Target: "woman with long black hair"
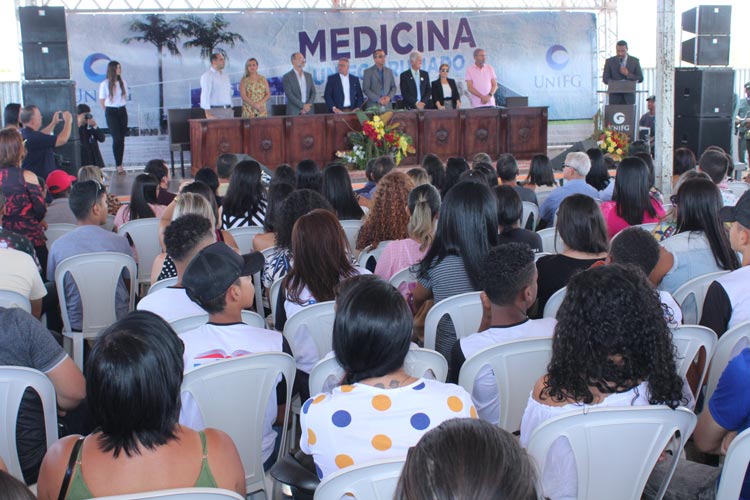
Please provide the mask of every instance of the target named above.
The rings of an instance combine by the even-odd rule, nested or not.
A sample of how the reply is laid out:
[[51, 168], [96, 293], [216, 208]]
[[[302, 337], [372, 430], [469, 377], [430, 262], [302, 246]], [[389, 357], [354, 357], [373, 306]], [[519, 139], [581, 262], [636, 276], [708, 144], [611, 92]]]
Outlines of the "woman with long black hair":
[[161, 217], [167, 207], [157, 204], [158, 185], [158, 181], [152, 174], [138, 174], [135, 179], [132, 186], [130, 202], [120, 207], [115, 217], [114, 226], [118, 231], [120, 226], [130, 221], [144, 218]]
[[105, 112], [107, 125], [113, 140], [113, 152], [118, 174], [125, 175], [123, 164], [125, 138], [127, 134], [128, 118], [126, 104], [128, 93], [126, 82], [121, 75], [121, 64], [116, 61], [110, 61], [107, 67], [106, 79], [99, 86], [99, 101]]

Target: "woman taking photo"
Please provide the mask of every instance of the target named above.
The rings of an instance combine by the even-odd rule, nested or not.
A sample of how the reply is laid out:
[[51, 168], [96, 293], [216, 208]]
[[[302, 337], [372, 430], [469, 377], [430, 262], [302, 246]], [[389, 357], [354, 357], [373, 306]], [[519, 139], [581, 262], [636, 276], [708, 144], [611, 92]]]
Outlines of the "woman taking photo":
[[358, 203], [353, 190], [350, 176], [348, 170], [342, 165], [336, 163], [332, 163], [325, 168], [323, 172], [322, 183], [322, 194], [331, 204], [335, 211], [339, 220], [360, 220], [365, 215]]
[[130, 202], [120, 207], [115, 217], [114, 225], [116, 230], [119, 231], [120, 226], [130, 221], [139, 219], [159, 217], [164, 213], [166, 207], [157, 203], [158, 188], [158, 182], [156, 178], [149, 174], [140, 174], [135, 177], [131, 190]]
[[113, 152], [118, 174], [125, 175], [123, 164], [125, 138], [127, 134], [128, 118], [126, 107], [126, 103], [128, 96], [127, 84], [121, 75], [121, 64], [116, 61], [110, 61], [107, 67], [106, 78], [99, 86], [99, 101], [105, 112], [106, 123], [113, 140]]
[[612, 201], [606, 201], [601, 204], [601, 210], [606, 223], [609, 237], [612, 238], [622, 230], [630, 226], [646, 223], [658, 222], [665, 214], [662, 204], [650, 195], [650, 184], [648, 167], [644, 161], [637, 157], [626, 157], [621, 162], [617, 172], [617, 181], [614, 185], [614, 190], [612, 194]]
[[[57, 441], [48, 451], [42, 464], [38, 485], [38, 497], [42, 500], [82, 500], [95, 497], [146, 492], [172, 488], [209, 487], [229, 489], [244, 497], [246, 488], [243, 468], [235, 445], [226, 433], [210, 428], [197, 432], [178, 423], [181, 407], [180, 389], [183, 378], [183, 344], [166, 322], [154, 313], [140, 311], [131, 313], [102, 332], [90, 354], [86, 374], [86, 397], [96, 431], [88, 436], [70, 436]], [[68, 475], [68, 464], [73, 464]]]
[[460, 109], [461, 105], [460, 95], [454, 79], [448, 78], [449, 70], [449, 65], [444, 63], [439, 66], [439, 79], [432, 82], [431, 86], [432, 92], [432, 98], [435, 105], [439, 110], [450, 109]]
[[404, 239], [408, 237], [408, 225], [410, 217], [407, 211], [409, 193], [414, 187], [412, 180], [402, 172], [392, 171], [385, 175], [377, 185], [370, 212], [363, 223], [356, 241], [356, 250], [360, 251], [371, 244], [377, 246], [380, 242]]
[[244, 160], [237, 164], [232, 173], [226, 195], [223, 199], [221, 220], [223, 229], [229, 229], [237, 227], [254, 226], [263, 226], [267, 207], [267, 202], [264, 188], [262, 184], [262, 171], [259, 163], [254, 160]]
[[267, 117], [267, 112], [266, 104], [271, 95], [269, 85], [266, 78], [258, 73], [258, 62], [255, 58], [251, 58], [246, 61], [244, 75], [240, 82], [239, 88], [242, 101], [242, 118]]

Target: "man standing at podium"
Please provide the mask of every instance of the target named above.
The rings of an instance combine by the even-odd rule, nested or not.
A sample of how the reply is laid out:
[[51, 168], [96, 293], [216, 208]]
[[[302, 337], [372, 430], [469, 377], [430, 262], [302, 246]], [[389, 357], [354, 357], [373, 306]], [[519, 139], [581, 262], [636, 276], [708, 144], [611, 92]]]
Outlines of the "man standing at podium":
[[[607, 59], [604, 68], [602, 80], [604, 84], [609, 85], [610, 81], [628, 80], [640, 83], [643, 81], [643, 75], [639, 60], [635, 57], [628, 55], [628, 46], [626, 41], [621, 40], [616, 43], [616, 55]], [[609, 93], [609, 104], [613, 105], [618, 104], [635, 104], [635, 93]]]

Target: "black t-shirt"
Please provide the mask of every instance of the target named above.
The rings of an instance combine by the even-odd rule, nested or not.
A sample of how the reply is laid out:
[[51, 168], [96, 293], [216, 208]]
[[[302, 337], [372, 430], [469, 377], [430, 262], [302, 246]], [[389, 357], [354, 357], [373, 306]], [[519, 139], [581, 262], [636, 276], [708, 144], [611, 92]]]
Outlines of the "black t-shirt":
[[540, 236], [535, 232], [520, 228], [508, 228], [498, 235], [498, 243], [503, 244], [515, 242], [527, 244], [536, 254], [542, 251], [542, 241]]
[[705, 326], [710, 328], [720, 337], [727, 331], [730, 319], [731, 319], [733, 310], [731, 301], [724, 287], [719, 282], [715, 281], [708, 288], [700, 321], [700, 326]]
[[541, 257], [536, 264], [538, 272], [538, 289], [536, 306], [531, 310], [529, 316], [533, 319], [537, 319], [542, 317], [546, 303], [553, 294], [560, 289], [566, 286], [571, 277], [578, 272], [587, 269], [597, 262], [605, 260], [603, 259], [576, 259], [560, 254]]
[[45, 179], [49, 173], [57, 168], [54, 156], [54, 149], [56, 142], [56, 136], [46, 134], [23, 127], [21, 131], [22, 136], [25, 141], [26, 155], [22, 163], [22, 168], [26, 169]]

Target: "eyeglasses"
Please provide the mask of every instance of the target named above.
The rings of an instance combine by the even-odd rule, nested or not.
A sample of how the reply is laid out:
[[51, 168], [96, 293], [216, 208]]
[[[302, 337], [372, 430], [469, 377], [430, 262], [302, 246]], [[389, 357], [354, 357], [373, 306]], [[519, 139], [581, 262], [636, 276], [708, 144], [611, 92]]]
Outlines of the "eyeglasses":
[[448, 73], [449, 71], [449, 69], [441, 69], [439, 70], [442, 74], [442, 72]]
[[673, 206], [674, 206], [678, 205], [679, 201], [679, 199], [677, 195], [676, 194], [670, 196], [670, 201]]

